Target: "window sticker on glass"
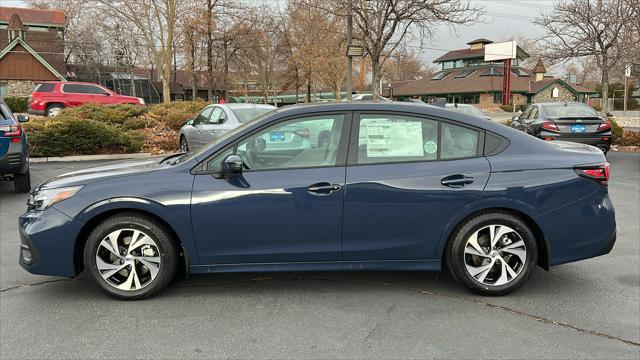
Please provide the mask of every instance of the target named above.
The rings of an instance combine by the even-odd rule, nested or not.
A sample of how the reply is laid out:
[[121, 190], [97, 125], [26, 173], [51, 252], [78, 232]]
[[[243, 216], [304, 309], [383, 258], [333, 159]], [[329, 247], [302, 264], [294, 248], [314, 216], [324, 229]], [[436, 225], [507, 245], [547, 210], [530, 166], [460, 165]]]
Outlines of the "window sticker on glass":
[[381, 119], [362, 119], [361, 124], [361, 129], [366, 135], [367, 153], [367, 157], [417, 157], [424, 156], [424, 150], [422, 131], [422, 123], [419, 121], [406, 121], [404, 120], [396, 121], [389, 119]]
[[430, 141], [432, 140], [424, 142], [424, 151], [428, 154], [435, 154], [437, 151], [437, 143], [434, 141]]

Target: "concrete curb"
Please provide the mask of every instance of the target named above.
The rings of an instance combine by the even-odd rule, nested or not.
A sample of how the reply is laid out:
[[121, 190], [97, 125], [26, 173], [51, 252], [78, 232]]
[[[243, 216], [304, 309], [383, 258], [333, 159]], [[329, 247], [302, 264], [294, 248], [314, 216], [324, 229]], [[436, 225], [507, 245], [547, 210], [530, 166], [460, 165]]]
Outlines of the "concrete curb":
[[81, 155], [75, 156], [53, 157], [48, 157], [30, 158], [30, 163], [62, 162], [72, 162], [89, 161], [112, 160], [135, 159], [140, 159], [147, 158], [153, 156], [149, 153], [134, 153], [130, 154], [120, 154], [98, 155]]

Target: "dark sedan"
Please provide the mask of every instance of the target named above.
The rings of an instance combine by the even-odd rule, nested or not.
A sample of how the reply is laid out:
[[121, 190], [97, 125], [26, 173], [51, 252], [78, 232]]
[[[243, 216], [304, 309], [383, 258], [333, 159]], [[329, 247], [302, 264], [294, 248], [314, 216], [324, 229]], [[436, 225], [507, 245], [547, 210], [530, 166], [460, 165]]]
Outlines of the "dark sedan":
[[[116, 298], [133, 299], [149, 297], [167, 286], [181, 267], [192, 273], [279, 271], [381, 270], [441, 271], [445, 265], [460, 284], [483, 295], [507, 294], [523, 285], [538, 265], [544, 268], [609, 253], [616, 239], [615, 212], [607, 191], [609, 167], [602, 152], [593, 147], [565, 142], [546, 142], [505, 126], [441, 108], [419, 104], [354, 102], [284, 107], [233, 130], [194, 153], [83, 170], [59, 176], [37, 187], [30, 195], [27, 212], [19, 217], [21, 243], [20, 264], [31, 273], [74, 277], [85, 269], [102, 289]], [[327, 142], [304, 147], [281, 147], [283, 128], [327, 128]]]
[[609, 121], [602, 117], [591, 107], [583, 103], [567, 102], [536, 103], [530, 106], [519, 116], [512, 118], [512, 127], [547, 141], [562, 140], [586, 144], [595, 146], [602, 150], [605, 154], [609, 151], [611, 143], [611, 125]]

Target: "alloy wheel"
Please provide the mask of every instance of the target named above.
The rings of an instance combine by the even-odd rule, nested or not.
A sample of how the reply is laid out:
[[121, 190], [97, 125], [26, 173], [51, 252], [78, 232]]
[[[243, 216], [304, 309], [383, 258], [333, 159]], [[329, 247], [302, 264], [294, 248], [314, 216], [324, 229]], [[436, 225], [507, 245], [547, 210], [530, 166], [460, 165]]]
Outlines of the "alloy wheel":
[[96, 264], [98, 271], [106, 283], [115, 288], [126, 291], [140, 290], [154, 281], [161, 268], [161, 260], [159, 247], [154, 239], [140, 230], [128, 228], [114, 231], [108, 234], [100, 243], [96, 252]]
[[467, 239], [464, 252], [464, 261], [466, 269], [470, 276], [483, 285], [494, 286], [500, 286], [509, 283], [518, 277], [525, 267], [527, 252], [525, 244], [520, 234], [510, 227], [504, 225], [493, 224], [484, 227], [476, 231]]
[[186, 138], [182, 137], [180, 141], [180, 147], [183, 152], [188, 152], [189, 150], [188, 144], [186, 140]]
[[51, 117], [55, 117], [59, 115], [62, 110], [61, 108], [57, 107], [53, 107], [48, 110], [48, 116]]

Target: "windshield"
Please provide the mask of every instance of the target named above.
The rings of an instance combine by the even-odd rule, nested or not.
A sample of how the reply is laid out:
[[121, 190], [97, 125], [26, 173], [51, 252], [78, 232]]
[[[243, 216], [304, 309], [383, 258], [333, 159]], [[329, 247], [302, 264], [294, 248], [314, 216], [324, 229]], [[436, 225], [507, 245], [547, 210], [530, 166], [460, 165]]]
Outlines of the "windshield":
[[[210, 148], [221, 142], [223, 142], [230, 138], [234, 136], [241, 131], [246, 127], [253, 123], [253, 121], [248, 122], [244, 123], [236, 128], [229, 131], [225, 133], [215, 140], [210, 142], [203, 146], [195, 152], [190, 152], [183, 155], [171, 164], [177, 164], [185, 162], [191, 160], [191, 159], [200, 157], [203, 153], [207, 152]], [[276, 110], [274, 109], [265, 109], [269, 111], [264, 113], [254, 120], [258, 120], [264, 118]]]
[[558, 104], [552, 104], [544, 106], [547, 113], [550, 117], [561, 117], [584, 116], [598, 116], [598, 113], [590, 107], [584, 104], [575, 103], [569, 104], [560, 103]]
[[273, 108], [248, 108], [244, 109], [231, 109], [241, 123], [246, 123], [251, 121], [265, 114], [273, 111]]

